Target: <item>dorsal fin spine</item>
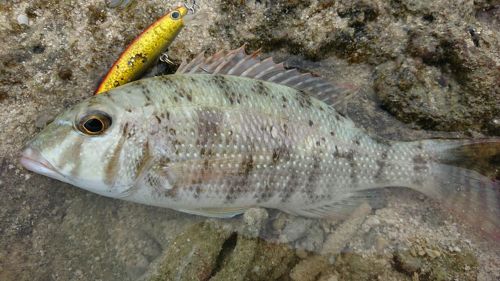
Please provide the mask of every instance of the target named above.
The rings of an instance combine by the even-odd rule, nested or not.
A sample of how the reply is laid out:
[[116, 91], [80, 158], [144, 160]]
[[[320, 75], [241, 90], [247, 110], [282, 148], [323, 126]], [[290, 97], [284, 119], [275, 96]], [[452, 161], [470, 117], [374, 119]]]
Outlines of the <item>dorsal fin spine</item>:
[[283, 65], [283, 63], [275, 64], [271, 57], [261, 60], [258, 57], [261, 52], [258, 50], [249, 55], [246, 54], [243, 46], [237, 49], [229, 51], [220, 51], [209, 57], [205, 58], [202, 52], [189, 63], [182, 63], [177, 72], [179, 74], [214, 74], [240, 76], [271, 82], [294, 88], [301, 91], [307, 92], [332, 105], [344, 96], [349, 96], [356, 91], [351, 87], [347, 87], [336, 85], [319, 77], [316, 77], [308, 73], [301, 73], [294, 69], [286, 69]]

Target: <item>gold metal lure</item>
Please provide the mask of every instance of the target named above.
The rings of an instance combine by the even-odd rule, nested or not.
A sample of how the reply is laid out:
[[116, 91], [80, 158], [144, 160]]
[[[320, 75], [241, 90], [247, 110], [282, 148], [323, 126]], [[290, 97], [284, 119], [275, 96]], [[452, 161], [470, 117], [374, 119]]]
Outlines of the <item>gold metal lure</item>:
[[135, 80], [139, 78], [141, 74], [154, 63], [174, 40], [184, 25], [183, 17], [193, 8], [182, 5], [174, 9], [152, 24], [139, 35], [124, 51], [110, 69], [96, 90], [95, 94], [100, 94], [114, 88]]

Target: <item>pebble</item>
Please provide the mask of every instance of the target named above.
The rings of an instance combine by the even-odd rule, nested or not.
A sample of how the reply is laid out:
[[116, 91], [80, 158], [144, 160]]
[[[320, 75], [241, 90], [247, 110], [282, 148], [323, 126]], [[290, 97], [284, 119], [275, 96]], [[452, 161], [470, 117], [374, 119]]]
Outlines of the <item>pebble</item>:
[[428, 256], [429, 256], [431, 260], [441, 256], [441, 253], [439, 251], [430, 249], [426, 249], [425, 251]]
[[245, 224], [245, 234], [246, 234], [251, 237], [255, 237], [258, 236], [266, 221], [268, 217], [268, 214], [266, 210], [262, 208], [251, 208], [244, 213], [243, 217], [243, 221]]
[[380, 252], [384, 250], [389, 244], [387, 240], [380, 236], [378, 236], [375, 241], [375, 247], [376, 251]]
[[322, 277], [317, 281], [337, 281], [339, 280], [337, 275], [334, 274], [335, 275], [326, 276]]
[[29, 19], [27, 15], [25, 14], [21, 14], [17, 16], [17, 20], [18, 24], [23, 25], [29, 25]]
[[300, 241], [299, 246], [309, 251], [313, 252], [319, 250], [322, 246], [324, 239], [325, 235], [324, 232], [320, 226], [316, 224], [313, 224], [308, 230], [306, 235], [304, 239]]
[[313, 281], [317, 279], [316, 276], [320, 275], [324, 271], [329, 267], [329, 263], [321, 256], [313, 256], [306, 259], [300, 261], [291, 271], [289, 276], [291, 280], [296, 281]]
[[354, 211], [348, 219], [338, 226], [336, 230], [328, 235], [325, 240], [323, 244], [323, 248], [321, 250], [321, 255], [334, 255], [340, 252], [361, 227], [367, 215], [369, 215], [371, 208], [368, 204], [362, 204]]
[[380, 220], [374, 216], [369, 216], [364, 222], [362, 226], [362, 228], [364, 232], [368, 232], [374, 227], [380, 225]]
[[408, 255], [408, 253], [402, 252], [397, 252], [394, 257], [395, 265], [398, 269], [410, 275], [420, 270], [422, 266], [422, 263], [420, 259], [412, 256], [413, 255]]
[[286, 215], [285, 215], [282, 213], [280, 213], [277, 217], [277, 218], [273, 220], [272, 225], [273, 229], [276, 230], [280, 231], [285, 227], [286, 221]]
[[299, 258], [304, 259], [308, 257], [308, 252], [304, 249], [299, 248], [299, 249], [296, 250], [296, 254]]
[[244, 223], [250, 226], [256, 226], [260, 227], [266, 220], [268, 218], [268, 214], [266, 210], [261, 208], [251, 208], [244, 213], [243, 217]]

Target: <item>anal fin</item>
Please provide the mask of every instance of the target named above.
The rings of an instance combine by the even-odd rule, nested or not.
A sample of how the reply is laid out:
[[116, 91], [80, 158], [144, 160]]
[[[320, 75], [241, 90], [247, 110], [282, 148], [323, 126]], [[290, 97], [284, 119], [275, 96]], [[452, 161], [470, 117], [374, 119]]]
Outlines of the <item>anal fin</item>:
[[244, 213], [247, 209], [247, 207], [230, 207], [226, 208], [206, 208], [184, 209], [177, 209], [178, 211], [195, 215], [218, 218], [231, 218], [240, 214]]
[[344, 219], [350, 216], [361, 204], [368, 204], [373, 207], [378, 207], [384, 203], [385, 199], [384, 193], [386, 189], [382, 188], [375, 189], [371, 189], [354, 192], [345, 195], [340, 198], [336, 198], [330, 201], [325, 201], [315, 204], [305, 206], [301, 208], [290, 210], [286, 210], [286, 212], [297, 215], [314, 218], [329, 218]]

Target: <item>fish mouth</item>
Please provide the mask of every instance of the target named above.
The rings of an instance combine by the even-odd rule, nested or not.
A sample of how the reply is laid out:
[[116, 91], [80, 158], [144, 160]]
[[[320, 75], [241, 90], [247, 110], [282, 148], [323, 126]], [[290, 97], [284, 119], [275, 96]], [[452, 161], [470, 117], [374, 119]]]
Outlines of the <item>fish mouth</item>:
[[59, 173], [56, 170], [41, 154], [40, 152], [30, 147], [26, 147], [23, 151], [21, 155], [20, 162], [22, 166], [31, 171], [40, 174], [56, 179], [63, 181], [67, 180]]

